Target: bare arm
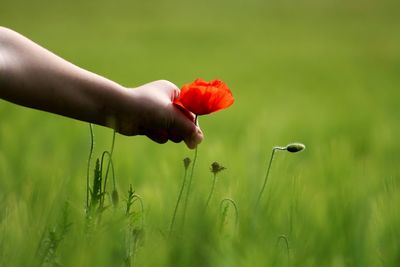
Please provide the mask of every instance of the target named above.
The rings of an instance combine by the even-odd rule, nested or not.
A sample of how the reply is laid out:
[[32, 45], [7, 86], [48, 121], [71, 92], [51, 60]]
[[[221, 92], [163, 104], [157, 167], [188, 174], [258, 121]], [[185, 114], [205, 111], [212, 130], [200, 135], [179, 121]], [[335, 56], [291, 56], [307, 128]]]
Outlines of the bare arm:
[[25, 106], [50, 112], [76, 119], [110, 127], [125, 135], [146, 135], [155, 141], [161, 143], [171, 140], [177, 142], [184, 140], [190, 148], [195, 147], [203, 138], [201, 130], [189, 119], [172, 105], [172, 101], [179, 93], [179, 89], [173, 84], [167, 81], [157, 81], [144, 85], [133, 90], [129, 90], [118, 84], [103, 77], [80, 68], [64, 60], [19, 34], [9, 29], [0, 27], [0, 97], [11, 102]]

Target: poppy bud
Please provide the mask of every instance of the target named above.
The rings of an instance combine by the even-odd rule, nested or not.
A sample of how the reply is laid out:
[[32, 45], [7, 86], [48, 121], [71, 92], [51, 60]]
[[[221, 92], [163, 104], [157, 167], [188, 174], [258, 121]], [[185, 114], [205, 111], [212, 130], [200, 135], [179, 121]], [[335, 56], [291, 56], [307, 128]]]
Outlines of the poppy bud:
[[212, 173], [216, 174], [221, 171], [225, 169], [226, 169], [226, 168], [222, 166], [217, 162], [213, 162], [211, 165], [211, 168], [210, 169]]
[[289, 152], [294, 153], [299, 152], [305, 149], [306, 148], [304, 144], [298, 143], [291, 143], [286, 146], [286, 150]]

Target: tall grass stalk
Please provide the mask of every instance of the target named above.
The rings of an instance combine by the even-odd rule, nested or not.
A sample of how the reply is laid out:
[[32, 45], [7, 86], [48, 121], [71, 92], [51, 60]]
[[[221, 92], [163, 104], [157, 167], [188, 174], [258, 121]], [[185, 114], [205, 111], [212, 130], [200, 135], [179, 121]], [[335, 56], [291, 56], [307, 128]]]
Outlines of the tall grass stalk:
[[141, 215], [142, 213], [141, 220], [141, 226], [143, 229], [144, 225], [144, 208], [143, 199], [137, 194], [135, 192], [132, 187], [132, 185], [130, 185], [130, 187], [128, 191], [128, 196], [126, 202], [126, 207], [125, 214], [128, 218], [129, 217], [133, 215], [133, 212], [131, 212], [131, 208], [136, 201], [139, 201], [141, 210]]
[[[113, 169], [112, 158], [114, 149], [116, 132], [114, 129], [113, 133], [111, 146], [110, 151], [108, 154], [109, 158], [105, 175], [103, 187], [103, 192], [106, 192], [107, 181], [108, 177], [109, 170], [111, 165]], [[114, 191], [115, 189], [115, 177], [114, 168], [113, 171], [113, 181]], [[102, 201], [104, 204], [104, 195]], [[102, 158], [103, 160], [104, 152], [103, 154]]]
[[[143, 236], [144, 230], [144, 207], [142, 198], [139, 195], [135, 194], [132, 188], [131, 184], [128, 192], [128, 196], [126, 202], [126, 211], [125, 213], [128, 220], [128, 225], [126, 237], [126, 257], [124, 261], [126, 267], [130, 267], [134, 266], [136, 253], [139, 243]], [[134, 212], [130, 210], [136, 201], [139, 201], [140, 205], [140, 213], [141, 220], [140, 227], [136, 227], [134, 224], [135, 223]]]
[[65, 202], [62, 212], [61, 217], [57, 225], [50, 229], [46, 228], [46, 232], [44, 232], [41, 238], [36, 252], [36, 256], [38, 257], [39, 262], [38, 266], [43, 266], [47, 265], [56, 266], [61, 265], [57, 261], [57, 254], [59, 247], [61, 243], [64, 239], [70, 228], [72, 224], [69, 219], [69, 206], [68, 202]]
[[134, 194], [134, 198], [135, 198], [133, 202], [134, 204], [137, 200], [139, 202], [140, 206], [140, 213], [141, 211], [140, 220], [141, 222], [140, 226], [141, 224], [141, 229], [143, 229], [144, 225], [144, 205], [142, 197], [136, 194]]
[[[229, 205], [230, 203], [233, 207], [235, 212], [235, 230], [238, 226], [239, 220], [239, 214], [236, 202], [233, 200], [229, 198], [224, 198], [226, 199], [222, 199], [220, 203], [220, 208], [222, 216], [221, 217], [220, 231], [222, 231], [225, 220], [228, 212]], [[224, 203], [228, 203], [227, 204], [224, 208], [223, 205]]]
[[93, 215], [93, 212], [99, 212], [101, 207], [100, 204], [102, 196], [105, 192], [102, 192], [102, 177], [100, 164], [100, 160], [101, 159], [97, 158], [94, 172], [93, 185], [90, 193], [91, 193], [90, 201], [89, 206], [89, 216]]
[[101, 206], [104, 207], [105, 198], [107, 186], [107, 175], [109, 168], [109, 166], [111, 166], [111, 170], [113, 181], [113, 193], [116, 189], [115, 174], [114, 166], [111, 153], [107, 151], [105, 151], [102, 153], [100, 169], [102, 175], [103, 173], [103, 167], [104, 161], [106, 154], [108, 157], [108, 163], [106, 172], [103, 185], [103, 194], [101, 200]]
[[[112, 156], [114, 150], [115, 138], [115, 130], [113, 133], [110, 152], [105, 150], [102, 154], [101, 159], [97, 159], [95, 168], [94, 173], [93, 182], [93, 186], [94, 187], [90, 188], [90, 170], [91, 160], [93, 155], [94, 141], [93, 127], [92, 124], [89, 124], [90, 128], [90, 137], [91, 143], [88, 162], [87, 169], [86, 185], [87, 189], [86, 204], [86, 212], [88, 219], [97, 213], [99, 223], [101, 219], [101, 214], [105, 209], [105, 197], [107, 193], [106, 189], [107, 189], [108, 174], [111, 166], [112, 175], [113, 179], [113, 190], [111, 195], [111, 199], [114, 206], [115, 207], [118, 200], [118, 194], [116, 190], [115, 173], [113, 161]], [[103, 178], [103, 172], [104, 166], [105, 156], [108, 156], [108, 161], [104, 179]]]
[[289, 244], [287, 236], [283, 235], [281, 235], [278, 237], [277, 244], [276, 243], [277, 247], [282, 239], [283, 240], [285, 244], [287, 255], [287, 266], [290, 267], [290, 255]]

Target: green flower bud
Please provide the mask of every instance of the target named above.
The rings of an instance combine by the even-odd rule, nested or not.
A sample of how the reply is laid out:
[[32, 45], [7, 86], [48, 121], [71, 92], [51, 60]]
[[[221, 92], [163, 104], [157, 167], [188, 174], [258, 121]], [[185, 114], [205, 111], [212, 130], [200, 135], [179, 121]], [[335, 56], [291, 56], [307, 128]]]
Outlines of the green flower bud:
[[291, 143], [286, 146], [286, 150], [289, 152], [294, 153], [299, 152], [305, 149], [306, 148], [304, 144], [298, 143]]
[[226, 168], [222, 166], [217, 162], [213, 162], [211, 165], [210, 171], [215, 174], [225, 169], [226, 169]]

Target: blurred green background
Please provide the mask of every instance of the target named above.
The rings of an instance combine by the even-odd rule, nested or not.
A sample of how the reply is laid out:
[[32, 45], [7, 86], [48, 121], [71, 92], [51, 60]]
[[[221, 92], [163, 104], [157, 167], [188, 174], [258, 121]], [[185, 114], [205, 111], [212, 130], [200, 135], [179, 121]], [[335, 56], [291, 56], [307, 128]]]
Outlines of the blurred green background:
[[[218, 78], [226, 81], [236, 98], [232, 108], [199, 119], [205, 138], [198, 151], [189, 221], [178, 239], [163, 238], [169, 225], [183, 175], [182, 158], [194, 155], [182, 144], [158, 145], [143, 137], [117, 136], [114, 158], [121, 204], [130, 183], [144, 199], [146, 224], [144, 242], [136, 252], [134, 266], [400, 266], [400, 168], [399, 120], [400, 78], [400, 1], [336, 1], [322, 0], [282, 1], [240, 0], [204, 1], [155, 0], [143, 1], [39, 1], [0, 0], [0, 25], [12, 28], [73, 63], [132, 88], [154, 80], [166, 79], [180, 86], [199, 77], [207, 80]], [[57, 223], [64, 201], [69, 202], [72, 227], [55, 252], [57, 261], [62, 266], [121, 266], [124, 253], [121, 224], [101, 228], [90, 243], [82, 232], [84, 221], [86, 165], [89, 151], [89, 128], [87, 124], [0, 101], [0, 266], [36, 266], [36, 251], [42, 235]], [[277, 153], [261, 209], [255, 211], [252, 204], [260, 188], [272, 146], [302, 141], [308, 149], [302, 154]], [[220, 218], [218, 212], [219, 200], [228, 197], [234, 199], [239, 207], [240, 220], [238, 229], [227, 229], [223, 235], [214, 229]], [[210, 213], [206, 216], [196, 204], [203, 203], [210, 189], [212, 178], [209, 167], [214, 160], [228, 168], [219, 177]], [[95, 126], [95, 158], [110, 146], [112, 130]], [[282, 234], [289, 240], [289, 255], [278, 237]]]

